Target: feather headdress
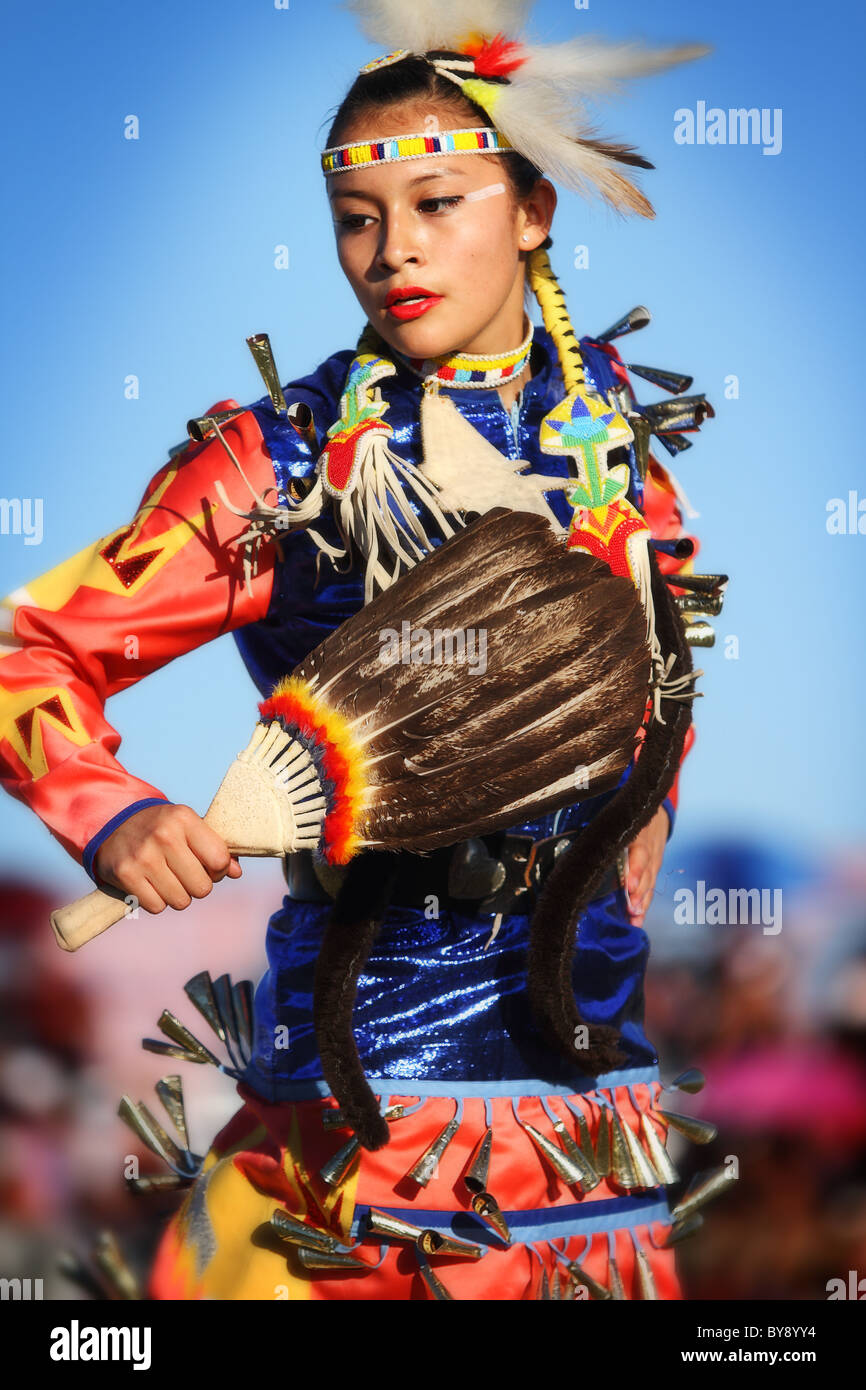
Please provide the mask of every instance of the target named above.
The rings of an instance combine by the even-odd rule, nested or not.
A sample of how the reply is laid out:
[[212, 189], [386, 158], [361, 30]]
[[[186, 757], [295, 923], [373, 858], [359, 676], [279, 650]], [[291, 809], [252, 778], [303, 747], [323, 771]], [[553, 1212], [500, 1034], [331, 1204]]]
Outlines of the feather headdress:
[[577, 38], [542, 46], [523, 33], [532, 0], [412, 0], [345, 0], [367, 37], [396, 53], [406, 52], [423, 56], [484, 112], [512, 146], [553, 180], [584, 196], [597, 192], [616, 210], [653, 217], [653, 208], [644, 195], [622, 171], [622, 165], [653, 167], [630, 146], [600, 139], [587, 112], [587, 102], [616, 90], [627, 79], [654, 73], [707, 54], [708, 46], [694, 43], [652, 49], [639, 42], [609, 42], [596, 37]]

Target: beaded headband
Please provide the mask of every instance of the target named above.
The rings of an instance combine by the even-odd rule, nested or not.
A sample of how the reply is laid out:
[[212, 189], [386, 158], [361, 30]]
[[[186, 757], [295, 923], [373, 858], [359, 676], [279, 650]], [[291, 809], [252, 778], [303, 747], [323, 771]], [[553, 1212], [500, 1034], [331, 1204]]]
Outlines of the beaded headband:
[[322, 170], [327, 175], [374, 164], [453, 153], [487, 153], [514, 149], [502, 133], [492, 128], [470, 128], [457, 130], [392, 137], [372, 142], [356, 142], [327, 149], [321, 155]]
[[[460, 131], [407, 136], [328, 148], [321, 157], [324, 174], [384, 161], [447, 153], [510, 150], [521, 155], [553, 181], [584, 196], [596, 192], [619, 211], [654, 216], [652, 206], [623, 170], [653, 167], [631, 145], [601, 139], [587, 120], [586, 101], [611, 91], [623, 79], [658, 71], [707, 53], [705, 46], [688, 44], [652, 50], [636, 43], [606, 42], [589, 36], [541, 46], [523, 32], [529, 0], [394, 0], [344, 0], [356, 14], [367, 37], [385, 49], [358, 70], [364, 77], [408, 59], [422, 59], [486, 116], [490, 125], [477, 132]], [[479, 135], [484, 143], [450, 145], [449, 137], [459, 138]]]

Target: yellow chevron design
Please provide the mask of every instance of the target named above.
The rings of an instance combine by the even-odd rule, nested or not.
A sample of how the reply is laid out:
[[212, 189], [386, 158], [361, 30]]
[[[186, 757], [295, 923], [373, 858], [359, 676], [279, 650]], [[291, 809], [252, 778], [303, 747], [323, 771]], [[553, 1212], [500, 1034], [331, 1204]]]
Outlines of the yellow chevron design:
[[[85, 728], [68, 691], [61, 687], [9, 691], [0, 686], [0, 739], [6, 738], [35, 781], [49, 770], [43, 747], [42, 726], [46, 723], [58, 730], [72, 743], [78, 746], [85, 746], [94, 740]], [[29, 745], [15, 722], [32, 710], [33, 717], [29, 740]], [[47, 710], [38, 707], [53, 699], [58, 699], [69, 726]]]
[[[4, 601], [10, 606], [33, 606], [52, 612], [60, 610], [82, 585], [120, 596], [133, 596], [198, 532], [217, 509], [218, 503], [208, 503], [206, 511], [182, 521], [152, 540], [142, 543], [137, 539], [148, 513], [156, 507], [176, 476], [179, 467], [173, 467], [137, 513], [132, 522], [103, 537], [37, 578]], [[118, 575], [116, 567], [138, 556], [159, 551], [137, 579], [126, 586]], [[118, 548], [111, 564], [102, 553], [127, 532], [129, 533]]]

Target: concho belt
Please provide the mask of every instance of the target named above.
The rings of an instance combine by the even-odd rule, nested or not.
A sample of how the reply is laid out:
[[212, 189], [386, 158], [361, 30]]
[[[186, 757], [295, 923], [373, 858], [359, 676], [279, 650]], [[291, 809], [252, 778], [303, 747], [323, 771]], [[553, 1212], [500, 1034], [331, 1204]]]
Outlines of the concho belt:
[[[535, 840], [531, 835], [507, 832], [465, 840], [426, 855], [403, 851], [396, 855], [399, 871], [391, 902], [393, 906], [424, 908], [432, 895], [442, 903], [486, 915], [530, 914], [534, 910], [540, 890], [560, 854], [573, 842], [576, 832], [571, 831]], [[285, 855], [283, 862], [289, 897], [296, 901], [326, 903], [335, 900], [346, 873], [346, 866], [331, 866], [313, 851], [301, 850]], [[615, 891], [621, 886], [624, 868], [621, 856], [617, 866], [610, 869], [597, 890], [597, 898]]]

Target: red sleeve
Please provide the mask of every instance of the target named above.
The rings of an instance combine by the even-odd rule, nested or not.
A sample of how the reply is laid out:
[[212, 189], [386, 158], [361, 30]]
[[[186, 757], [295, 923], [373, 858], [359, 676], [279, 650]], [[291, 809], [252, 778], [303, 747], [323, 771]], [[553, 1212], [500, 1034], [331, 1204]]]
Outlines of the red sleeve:
[[[219, 501], [214, 482], [219, 479], [233, 505], [248, 511], [253, 500], [222, 444], [215, 437], [200, 445], [191, 444], [153, 477], [132, 520], [0, 602], [0, 780], [9, 792], [30, 806], [64, 847], [91, 871], [86, 851], [110, 822], [118, 823], [138, 804], [168, 800], [158, 788], [126, 771], [115, 756], [121, 738], [104, 716], [104, 701], [180, 655], [267, 614], [273, 585], [274, 547], [266, 542], [259, 547], [254, 577], [245, 583], [243, 534], [250, 524]], [[222, 427], [224, 435], [256, 491], [263, 494], [275, 486], [274, 469], [254, 413], [246, 411]], [[237, 408], [235, 401], [222, 401], [213, 410]]]

